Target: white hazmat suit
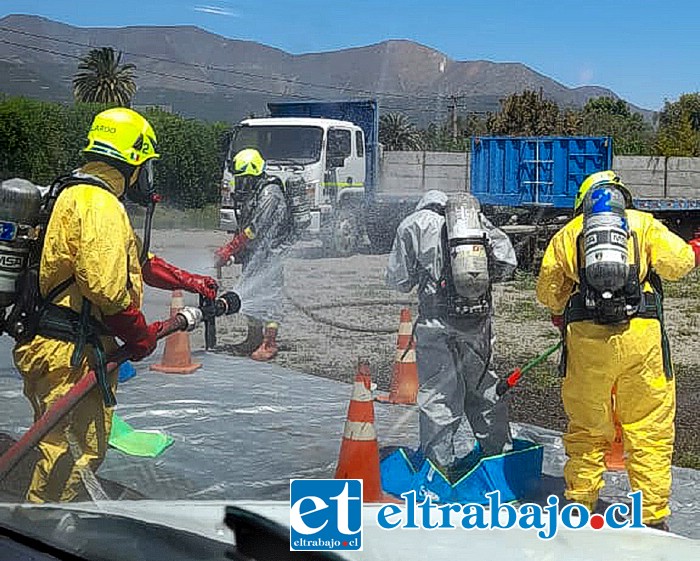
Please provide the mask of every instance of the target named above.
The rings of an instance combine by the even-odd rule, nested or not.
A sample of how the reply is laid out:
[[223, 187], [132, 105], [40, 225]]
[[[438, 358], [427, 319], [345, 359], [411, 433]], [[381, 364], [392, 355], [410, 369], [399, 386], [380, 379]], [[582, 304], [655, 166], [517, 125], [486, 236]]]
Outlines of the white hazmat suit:
[[[402, 221], [397, 230], [386, 274], [387, 284], [407, 294], [417, 285], [420, 311], [415, 331], [417, 364], [419, 376], [420, 440], [423, 453], [440, 467], [449, 468], [472, 451], [475, 440], [479, 443], [482, 454], [487, 456], [501, 453], [511, 448], [507, 401], [498, 399], [495, 389], [499, 379], [491, 366], [493, 340], [492, 305], [487, 313], [465, 315], [460, 317], [448, 316], [445, 290], [440, 286], [445, 274], [445, 251], [443, 247], [444, 209], [448, 199], [444, 192], [434, 190], [426, 193], [418, 204], [414, 212]], [[517, 265], [515, 252], [509, 239], [502, 231], [496, 228], [480, 213], [479, 218], [488, 240], [489, 274], [491, 280], [505, 280], [511, 276]], [[459, 427], [471, 429], [472, 437]]]

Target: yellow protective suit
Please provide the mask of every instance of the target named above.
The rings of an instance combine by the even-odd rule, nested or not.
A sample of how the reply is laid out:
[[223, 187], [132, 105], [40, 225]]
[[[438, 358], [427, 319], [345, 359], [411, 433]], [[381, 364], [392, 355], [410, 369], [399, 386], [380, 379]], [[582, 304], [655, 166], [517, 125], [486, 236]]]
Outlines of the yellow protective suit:
[[[53, 302], [79, 312], [83, 298], [90, 299], [94, 316], [112, 315], [126, 309], [132, 301], [140, 307], [142, 299], [142, 284], [137, 241], [125, 210], [117, 198], [124, 191], [124, 179], [118, 171], [102, 163], [90, 162], [80, 171], [100, 178], [110, 186], [113, 192], [91, 185], [77, 185], [66, 189], [57, 199], [47, 230], [40, 268], [40, 288], [43, 296], [73, 274], [76, 281]], [[38, 444], [41, 456], [35, 467], [26, 499], [36, 503], [74, 500], [81, 487], [81, 471], [87, 469], [94, 472], [104, 459], [111, 427], [112, 409], [105, 407], [100, 389], [94, 388], [72, 412]], [[87, 346], [80, 368], [72, 369], [70, 365], [74, 344], [38, 336], [14, 349], [14, 360], [24, 379], [24, 393], [30, 401], [37, 419], [95, 365], [91, 346]], [[102, 340], [108, 354], [116, 348], [114, 338], [107, 337]], [[110, 386], [116, 391], [117, 371], [110, 375]]]
[[[670, 514], [671, 464], [674, 440], [675, 384], [665, 376], [662, 359], [661, 328], [658, 320], [634, 317], [626, 326], [597, 325], [590, 321], [573, 322], [567, 326], [566, 341], [567, 349], [566, 376], [563, 382], [562, 396], [569, 423], [563, 442], [569, 459], [565, 467], [566, 497], [593, 509], [603, 486], [604, 454], [615, 437], [611, 407], [612, 386], [617, 386], [617, 412], [621, 424], [627, 460], [626, 465], [632, 488], [643, 492], [643, 519], [645, 523], [658, 523]], [[637, 233], [640, 252], [640, 280], [645, 278], [650, 266], [664, 280], [678, 280], [694, 269], [695, 257], [691, 247], [648, 213], [627, 210], [629, 228]], [[578, 279], [576, 242], [584, 224], [580, 214], [567, 224], [552, 238], [544, 256], [537, 284], [537, 299], [557, 315], [561, 315]], [[628, 251], [630, 263], [635, 259], [631, 236]], [[643, 289], [649, 293], [653, 289], [646, 282]]]

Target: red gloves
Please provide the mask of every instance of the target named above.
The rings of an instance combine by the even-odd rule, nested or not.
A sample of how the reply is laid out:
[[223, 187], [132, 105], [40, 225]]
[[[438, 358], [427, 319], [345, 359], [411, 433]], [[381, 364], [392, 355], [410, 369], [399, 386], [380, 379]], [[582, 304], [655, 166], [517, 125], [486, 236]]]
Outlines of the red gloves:
[[158, 321], [147, 325], [145, 318], [140, 310], [132, 304], [127, 308], [118, 314], [103, 317], [103, 322], [113, 335], [122, 340], [130, 354], [130, 360], [138, 361], [148, 356], [157, 348], [157, 336], [162, 328], [162, 322]]
[[154, 256], [146, 262], [142, 268], [143, 281], [148, 285], [165, 290], [177, 290], [181, 289], [198, 294], [209, 300], [214, 300], [217, 294], [218, 286], [217, 282], [211, 277], [193, 274], [177, 268], [169, 263], [158, 257]]
[[695, 265], [696, 267], [700, 265], [700, 238], [696, 238], [692, 239], [688, 242], [695, 254]]
[[232, 257], [237, 257], [254, 237], [251, 228], [246, 228], [245, 230], [235, 235], [233, 239], [223, 246], [215, 251], [216, 260], [215, 265], [217, 267], [222, 267], [228, 264]]
[[562, 315], [551, 315], [551, 321], [554, 326], [561, 332], [563, 333], [564, 327], [564, 316]]

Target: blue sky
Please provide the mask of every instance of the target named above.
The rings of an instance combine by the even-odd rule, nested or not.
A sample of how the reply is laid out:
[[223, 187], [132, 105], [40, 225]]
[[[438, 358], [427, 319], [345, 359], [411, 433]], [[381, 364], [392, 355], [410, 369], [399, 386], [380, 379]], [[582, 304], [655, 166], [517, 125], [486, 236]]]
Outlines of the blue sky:
[[700, 4], [695, 0], [660, 1], [654, 0], [498, 0], [484, 1], [454, 0], [395, 1], [367, 0], [260, 0], [256, 2], [233, 0], [122, 0], [115, 2], [92, 0], [1, 0], [0, 14], [29, 13], [80, 26], [166, 25], [191, 24], [228, 37], [253, 40], [295, 53], [322, 51], [374, 43], [387, 39], [411, 39], [442, 51], [453, 59], [521, 62], [569, 86], [592, 84], [608, 87], [632, 103], [651, 109], [660, 109], [665, 99], [675, 99], [682, 93], [700, 90], [698, 63], [700, 59]]

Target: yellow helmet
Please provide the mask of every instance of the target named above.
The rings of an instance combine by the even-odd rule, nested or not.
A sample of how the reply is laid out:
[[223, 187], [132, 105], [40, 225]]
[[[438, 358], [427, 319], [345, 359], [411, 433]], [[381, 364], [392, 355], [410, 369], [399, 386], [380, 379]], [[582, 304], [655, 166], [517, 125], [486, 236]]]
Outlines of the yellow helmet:
[[611, 170], [607, 170], [594, 173], [584, 179], [580, 186], [575, 199], [574, 209], [575, 213], [579, 212], [585, 196], [593, 187], [605, 185], [613, 185], [621, 191], [624, 197], [627, 208], [632, 208], [632, 196], [630, 192], [615, 172]]
[[149, 122], [138, 113], [130, 109], [121, 107], [104, 110], [95, 117], [88, 135], [88, 143], [83, 152], [105, 156], [135, 166], [139, 166], [151, 159], [160, 157], [156, 150], [156, 135]]
[[265, 171], [266, 163], [259, 151], [251, 148], [240, 150], [233, 158], [231, 169], [232, 167], [233, 176], [259, 176]]

